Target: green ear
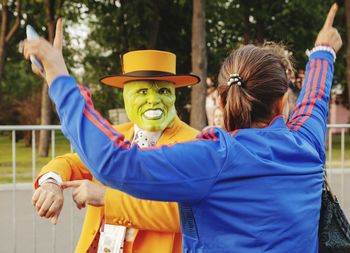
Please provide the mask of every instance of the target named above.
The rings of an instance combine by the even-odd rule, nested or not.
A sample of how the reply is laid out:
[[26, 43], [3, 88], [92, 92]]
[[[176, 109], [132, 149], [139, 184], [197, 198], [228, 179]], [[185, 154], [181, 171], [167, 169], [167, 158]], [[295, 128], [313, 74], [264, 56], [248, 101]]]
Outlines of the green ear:
[[127, 114], [130, 120], [142, 129], [149, 131], [161, 131], [171, 125], [176, 116], [175, 103], [175, 85], [169, 82], [161, 81], [133, 81], [125, 84], [124, 86], [123, 95]]

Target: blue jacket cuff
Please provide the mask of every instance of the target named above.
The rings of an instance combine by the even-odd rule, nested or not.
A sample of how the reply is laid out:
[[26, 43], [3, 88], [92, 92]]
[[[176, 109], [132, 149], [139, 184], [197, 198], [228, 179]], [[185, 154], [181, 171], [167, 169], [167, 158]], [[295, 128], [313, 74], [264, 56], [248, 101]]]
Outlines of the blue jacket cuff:
[[70, 76], [66, 75], [60, 75], [54, 79], [49, 87], [48, 92], [51, 99], [55, 104], [60, 101], [65, 97], [65, 93], [69, 91], [72, 87], [76, 86], [76, 82], [74, 78]]

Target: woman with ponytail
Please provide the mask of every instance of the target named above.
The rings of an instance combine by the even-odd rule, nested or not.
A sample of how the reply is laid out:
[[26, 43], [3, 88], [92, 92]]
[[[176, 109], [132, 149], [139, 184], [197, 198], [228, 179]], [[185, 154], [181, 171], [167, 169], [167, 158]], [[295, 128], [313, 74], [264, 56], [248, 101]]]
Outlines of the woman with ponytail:
[[[337, 8], [335, 4], [330, 10], [325, 23], [316, 40], [315, 47], [310, 51], [305, 81], [294, 111], [286, 124], [283, 115], [287, 99], [288, 77], [288, 61], [276, 45], [268, 45], [260, 47], [250, 45], [244, 46], [232, 52], [223, 63], [219, 76], [219, 91], [223, 108], [226, 131], [214, 128], [205, 131], [193, 141], [170, 146], [142, 149], [124, 140], [124, 135], [110, 128], [108, 123], [93, 109], [92, 103], [85, 90], [77, 85], [75, 80], [69, 75], [59, 50], [43, 40], [25, 43], [25, 58], [35, 55], [43, 64], [50, 89], [49, 93], [56, 106], [64, 132], [83, 161], [100, 182], [140, 198], [163, 201], [178, 201], [183, 239], [183, 252], [282, 253], [318, 253], [318, 225], [325, 158], [324, 144], [330, 91], [333, 76], [335, 55], [342, 43], [337, 30], [332, 27]], [[66, 183], [65, 186], [76, 186], [80, 183]]]
[[[292, 63], [285, 53], [286, 51], [283, 46], [271, 42], [261, 47], [257, 47], [253, 45], [244, 46], [232, 52], [225, 60], [221, 68], [218, 79], [219, 84], [218, 89], [221, 100], [224, 110], [226, 130], [233, 131], [237, 129], [266, 127], [271, 121], [274, 116], [282, 114], [279, 110], [282, 105], [286, 105], [287, 93], [289, 83], [287, 72], [292, 70]], [[283, 103], [280, 105], [275, 103]]]

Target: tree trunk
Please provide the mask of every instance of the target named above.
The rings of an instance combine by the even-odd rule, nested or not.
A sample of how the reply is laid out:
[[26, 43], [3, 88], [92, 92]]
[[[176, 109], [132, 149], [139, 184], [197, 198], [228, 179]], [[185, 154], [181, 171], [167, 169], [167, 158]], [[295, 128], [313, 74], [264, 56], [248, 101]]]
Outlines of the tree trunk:
[[[44, 80], [42, 89], [41, 106], [41, 125], [51, 125], [52, 114], [51, 103], [48, 93], [48, 86]], [[55, 1], [49, 0], [45, 0], [45, 8], [47, 21], [48, 35], [48, 39], [52, 45], [53, 44], [55, 32]], [[40, 157], [47, 157], [49, 152], [49, 148], [50, 132], [46, 130], [40, 130], [39, 141], [39, 148], [38, 152]]]
[[5, 62], [6, 54], [5, 56], [6, 50], [5, 46], [6, 46], [5, 42], [1, 40], [1, 37], [0, 39], [0, 81], [3, 77], [3, 74]]
[[[51, 103], [50, 99], [48, 95], [48, 86], [45, 81], [44, 81], [42, 89], [41, 106], [41, 125], [50, 125], [51, 123], [52, 110], [51, 109]], [[39, 156], [43, 157], [47, 157], [49, 152], [49, 148], [50, 132], [46, 130], [41, 130], [39, 136], [39, 151], [38, 149]]]
[[6, 41], [5, 41], [7, 30], [8, 14], [8, 10], [7, 1], [3, 1], [2, 3], [1, 18], [1, 23], [0, 42], [0, 81], [3, 77], [3, 74], [5, 58], [6, 51], [5, 47], [6, 45]]
[[193, 8], [192, 31], [192, 72], [197, 75], [201, 78], [201, 82], [196, 85], [192, 87], [191, 98], [191, 107], [190, 122], [191, 126], [197, 129], [202, 130], [206, 125], [205, 103], [207, 90], [206, 80], [207, 74], [207, 65], [206, 42], [206, 36], [205, 13], [205, 0], [193, 0]]
[[[346, 73], [348, 92], [348, 101], [350, 101], [350, 0], [345, 0], [345, 11], [346, 21], [347, 39], [347, 47], [346, 60], [347, 64]], [[350, 115], [348, 121], [349, 123], [350, 121]]]
[[6, 49], [8, 44], [19, 27], [20, 26], [21, 12], [21, 0], [17, 0], [16, 3], [16, 9], [17, 15], [15, 21], [12, 25], [10, 29], [8, 29], [10, 24], [9, 25], [10, 20], [8, 6], [8, 2], [9, 1], [6, 0], [2, 1], [1, 18], [0, 44], [0, 80], [3, 78], [4, 68], [6, 56]]

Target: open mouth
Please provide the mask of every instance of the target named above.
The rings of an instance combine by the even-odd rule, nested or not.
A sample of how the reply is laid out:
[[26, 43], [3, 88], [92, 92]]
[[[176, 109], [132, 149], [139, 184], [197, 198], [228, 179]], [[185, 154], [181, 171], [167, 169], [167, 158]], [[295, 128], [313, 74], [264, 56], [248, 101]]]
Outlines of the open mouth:
[[148, 111], [144, 112], [144, 116], [148, 119], [158, 119], [162, 116], [163, 112], [162, 110], [158, 109], [149, 109], [151, 110], [146, 110]]

